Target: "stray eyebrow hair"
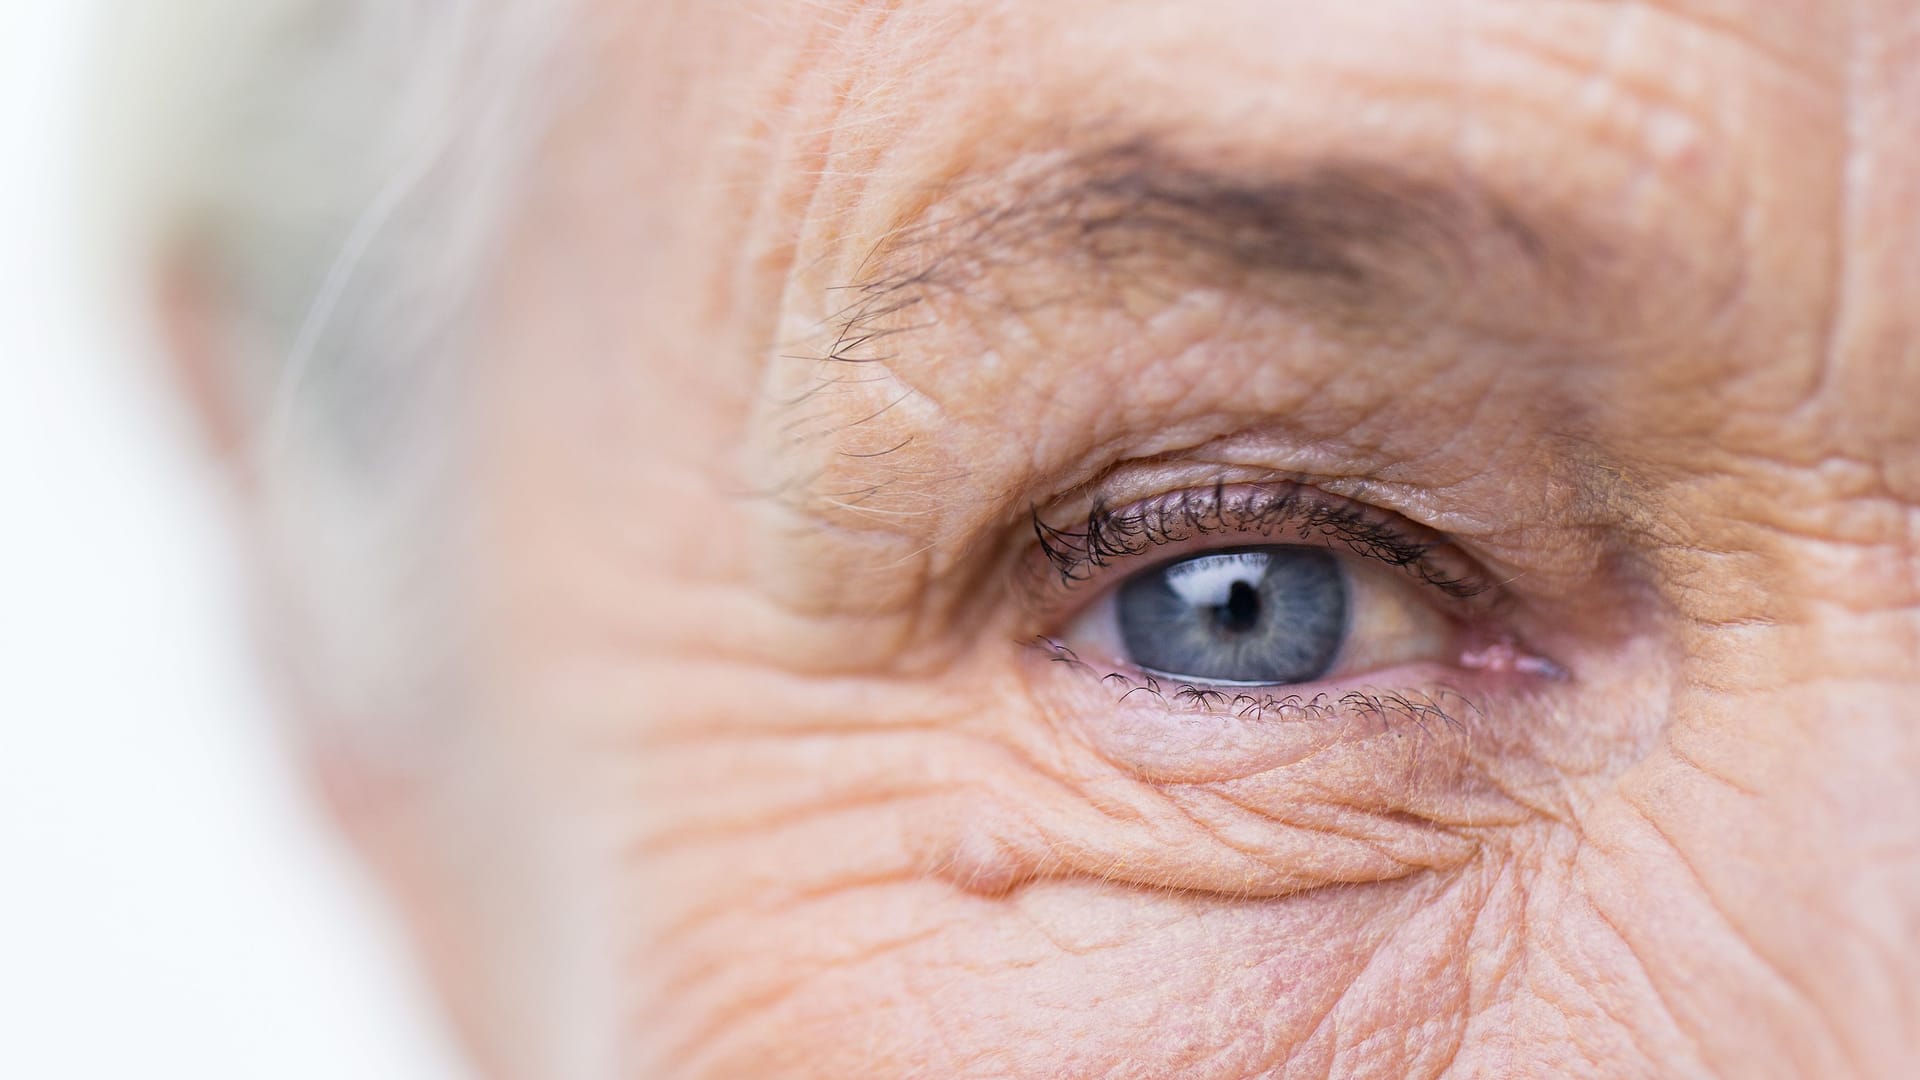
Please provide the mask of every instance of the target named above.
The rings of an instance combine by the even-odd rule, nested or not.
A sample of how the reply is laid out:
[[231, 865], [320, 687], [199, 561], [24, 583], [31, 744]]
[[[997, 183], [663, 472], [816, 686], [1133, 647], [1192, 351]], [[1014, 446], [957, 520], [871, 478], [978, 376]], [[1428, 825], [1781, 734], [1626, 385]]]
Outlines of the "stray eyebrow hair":
[[[1503, 280], [1518, 272], [1538, 287], [1564, 282], [1580, 248], [1568, 223], [1534, 224], [1490, 191], [1458, 177], [1439, 181], [1389, 163], [1359, 158], [1309, 161], [1262, 168], [1185, 154], [1156, 139], [1138, 138], [1089, 152], [1021, 163], [999, 175], [972, 175], [946, 184], [921, 203], [918, 219], [898, 224], [871, 247], [850, 285], [856, 301], [844, 310], [839, 344], [829, 357], [844, 359], [882, 333], [874, 324], [937, 291], [964, 293], [998, 271], [1060, 265], [1071, 273], [1052, 287], [1074, 288], [1073, 274], [1143, 281], [1181, 279], [1245, 289], [1275, 287], [1312, 310], [1398, 323], [1485, 278], [1496, 265]], [[1034, 300], [1011, 289], [1001, 298], [1016, 308]]]

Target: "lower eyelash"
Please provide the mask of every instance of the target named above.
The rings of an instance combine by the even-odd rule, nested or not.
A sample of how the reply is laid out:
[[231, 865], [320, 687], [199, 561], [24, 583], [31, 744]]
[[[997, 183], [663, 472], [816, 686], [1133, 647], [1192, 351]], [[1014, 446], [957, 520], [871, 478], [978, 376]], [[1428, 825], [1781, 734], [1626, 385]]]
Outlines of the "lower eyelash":
[[1063, 643], [1045, 636], [1032, 641], [1051, 661], [1094, 677], [1117, 695], [1116, 703], [1125, 703], [1143, 694], [1171, 710], [1211, 716], [1232, 716], [1249, 723], [1311, 722], [1342, 718], [1375, 718], [1387, 729], [1397, 722], [1411, 723], [1430, 733], [1435, 725], [1463, 730], [1467, 727], [1458, 714], [1470, 714], [1477, 720], [1484, 720], [1484, 709], [1452, 687], [1441, 687], [1437, 694], [1403, 690], [1354, 689], [1337, 695], [1253, 693], [1244, 688], [1222, 688], [1160, 679], [1150, 674], [1102, 673]]

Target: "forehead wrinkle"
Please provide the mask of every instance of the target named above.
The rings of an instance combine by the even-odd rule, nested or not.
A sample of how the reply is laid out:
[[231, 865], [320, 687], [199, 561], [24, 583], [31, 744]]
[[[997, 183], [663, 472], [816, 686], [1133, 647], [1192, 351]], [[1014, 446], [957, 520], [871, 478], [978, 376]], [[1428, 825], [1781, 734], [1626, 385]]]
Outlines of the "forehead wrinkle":
[[[1664, 237], [1593, 205], [1595, 191], [1569, 192], [1544, 183], [1528, 163], [1485, 162], [1477, 180], [1470, 162], [1436, 163], [1415, 135], [1405, 155], [1371, 147], [1332, 147], [1319, 154], [1288, 149], [1275, 140], [1256, 146], [1159, 120], [1127, 122], [1124, 114], [1096, 123], [1046, 131], [1016, 122], [987, 138], [956, 139], [936, 133], [903, 149], [872, 145], [833, 200], [808, 251], [818, 255], [795, 294], [828, 302], [794, 304], [792, 314], [813, 316], [795, 337], [822, 337], [785, 352], [806, 361], [857, 361], [865, 370], [814, 368], [806, 377], [828, 392], [862, 387], [876, 396], [838, 395], [813, 432], [836, 491], [926, 494], [928, 478], [946, 473], [924, 461], [938, 432], [911, 428], [890, 391], [941, 384], [909, 369], [931, 363], [953, 373], [959, 336], [971, 347], [993, 342], [995, 325], [1056, 300], [1103, 300], [1122, 273], [1125, 285], [1213, 286], [1333, 329], [1443, 330], [1448, 343], [1542, 345], [1499, 354], [1526, 367], [1621, 368], [1622, 352], [1651, 356], [1658, 350], [1639, 339], [1670, 302], [1685, 305], [1694, 293], [1669, 287], [1642, 304], [1613, 303], [1647, 296], [1645, 266], [1633, 260], [1639, 239], [1665, 258]], [[962, 315], [973, 327], [896, 366], [902, 335], [948, 314]], [[1571, 318], [1548, 318], [1539, 301], [1545, 292], [1570, 301]], [[1502, 318], [1516, 310], [1534, 318], [1525, 328]], [[1064, 291], [1067, 296], [1037, 295], [1008, 285]], [[1689, 320], [1659, 319], [1661, 336]], [[812, 409], [830, 405], [822, 394], [808, 393]], [[1595, 364], [1567, 365], [1572, 355], [1594, 357]]]
[[[1729, 42], [1812, 87], [1825, 86], [1839, 57], [1833, 48], [1846, 24], [1849, 0], [1624, 0], [1558, 0], [1570, 8], [1590, 6], [1632, 15], [1651, 14], [1671, 24], [1686, 26], [1705, 37]], [[1809, 42], [1817, 40], [1827, 47], [1818, 51], [1809, 49]]]

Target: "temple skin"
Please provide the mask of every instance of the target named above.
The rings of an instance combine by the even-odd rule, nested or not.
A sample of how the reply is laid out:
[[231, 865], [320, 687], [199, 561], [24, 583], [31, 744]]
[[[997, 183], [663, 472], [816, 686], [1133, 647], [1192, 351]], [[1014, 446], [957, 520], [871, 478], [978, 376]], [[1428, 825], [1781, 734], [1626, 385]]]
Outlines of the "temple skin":
[[[443, 748], [407, 769], [317, 751], [347, 826], [399, 897], [474, 1056], [493, 1077], [1899, 1077], [1920, 1059], [1920, 315], [1920, 15], [1892, 0], [1447, 1], [740, 0], [589, 9], [573, 86], [534, 167], [481, 311], [452, 552], [471, 611]], [[1469, 700], [1438, 712], [1257, 721], [1111, 685], [1034, 647], [1087, 599], [1032, 574], [1033, 516], [1070, 523], [1088, 504], [1282, 475], [1443, 533], [1500, 587], [1491, 623], [1560, 674], [1468, 672], [1446, 654], [1340, 685]]]

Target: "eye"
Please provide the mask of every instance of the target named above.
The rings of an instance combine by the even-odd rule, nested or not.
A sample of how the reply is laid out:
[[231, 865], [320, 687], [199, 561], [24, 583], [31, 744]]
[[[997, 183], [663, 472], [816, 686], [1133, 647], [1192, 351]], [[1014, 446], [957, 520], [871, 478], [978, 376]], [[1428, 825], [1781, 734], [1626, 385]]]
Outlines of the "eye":
[[1338, 656], [1348, 632], [1349, 587], [1336, 557], [1327, 550], [1300, 546], [1274, 545], [1195, 555], [1137, 573], [1120, 587], [1113, 601], [1118, 632], [1129, 662], [1149, 672], [1215, 684], [1290, 684], [1310, 681], [1326, 674]]
[[1413, 663], [1457, 664], [1476, 634], [1458, 612], [1478, 587], [1454, 563], [1443, 563], [1444, 545], [1380, 514], [1290, 489], [1220, 489], [1210, 493], [1179, 494], [1119, 513], [1098, 510], [1085, 531], [1042, 533], [1056, 543], [1048, 556], [1070, 587], [1105, 586], [1051, 637], [1081, 659], [1199, 686], [1293, 686], [1374, 673]]

